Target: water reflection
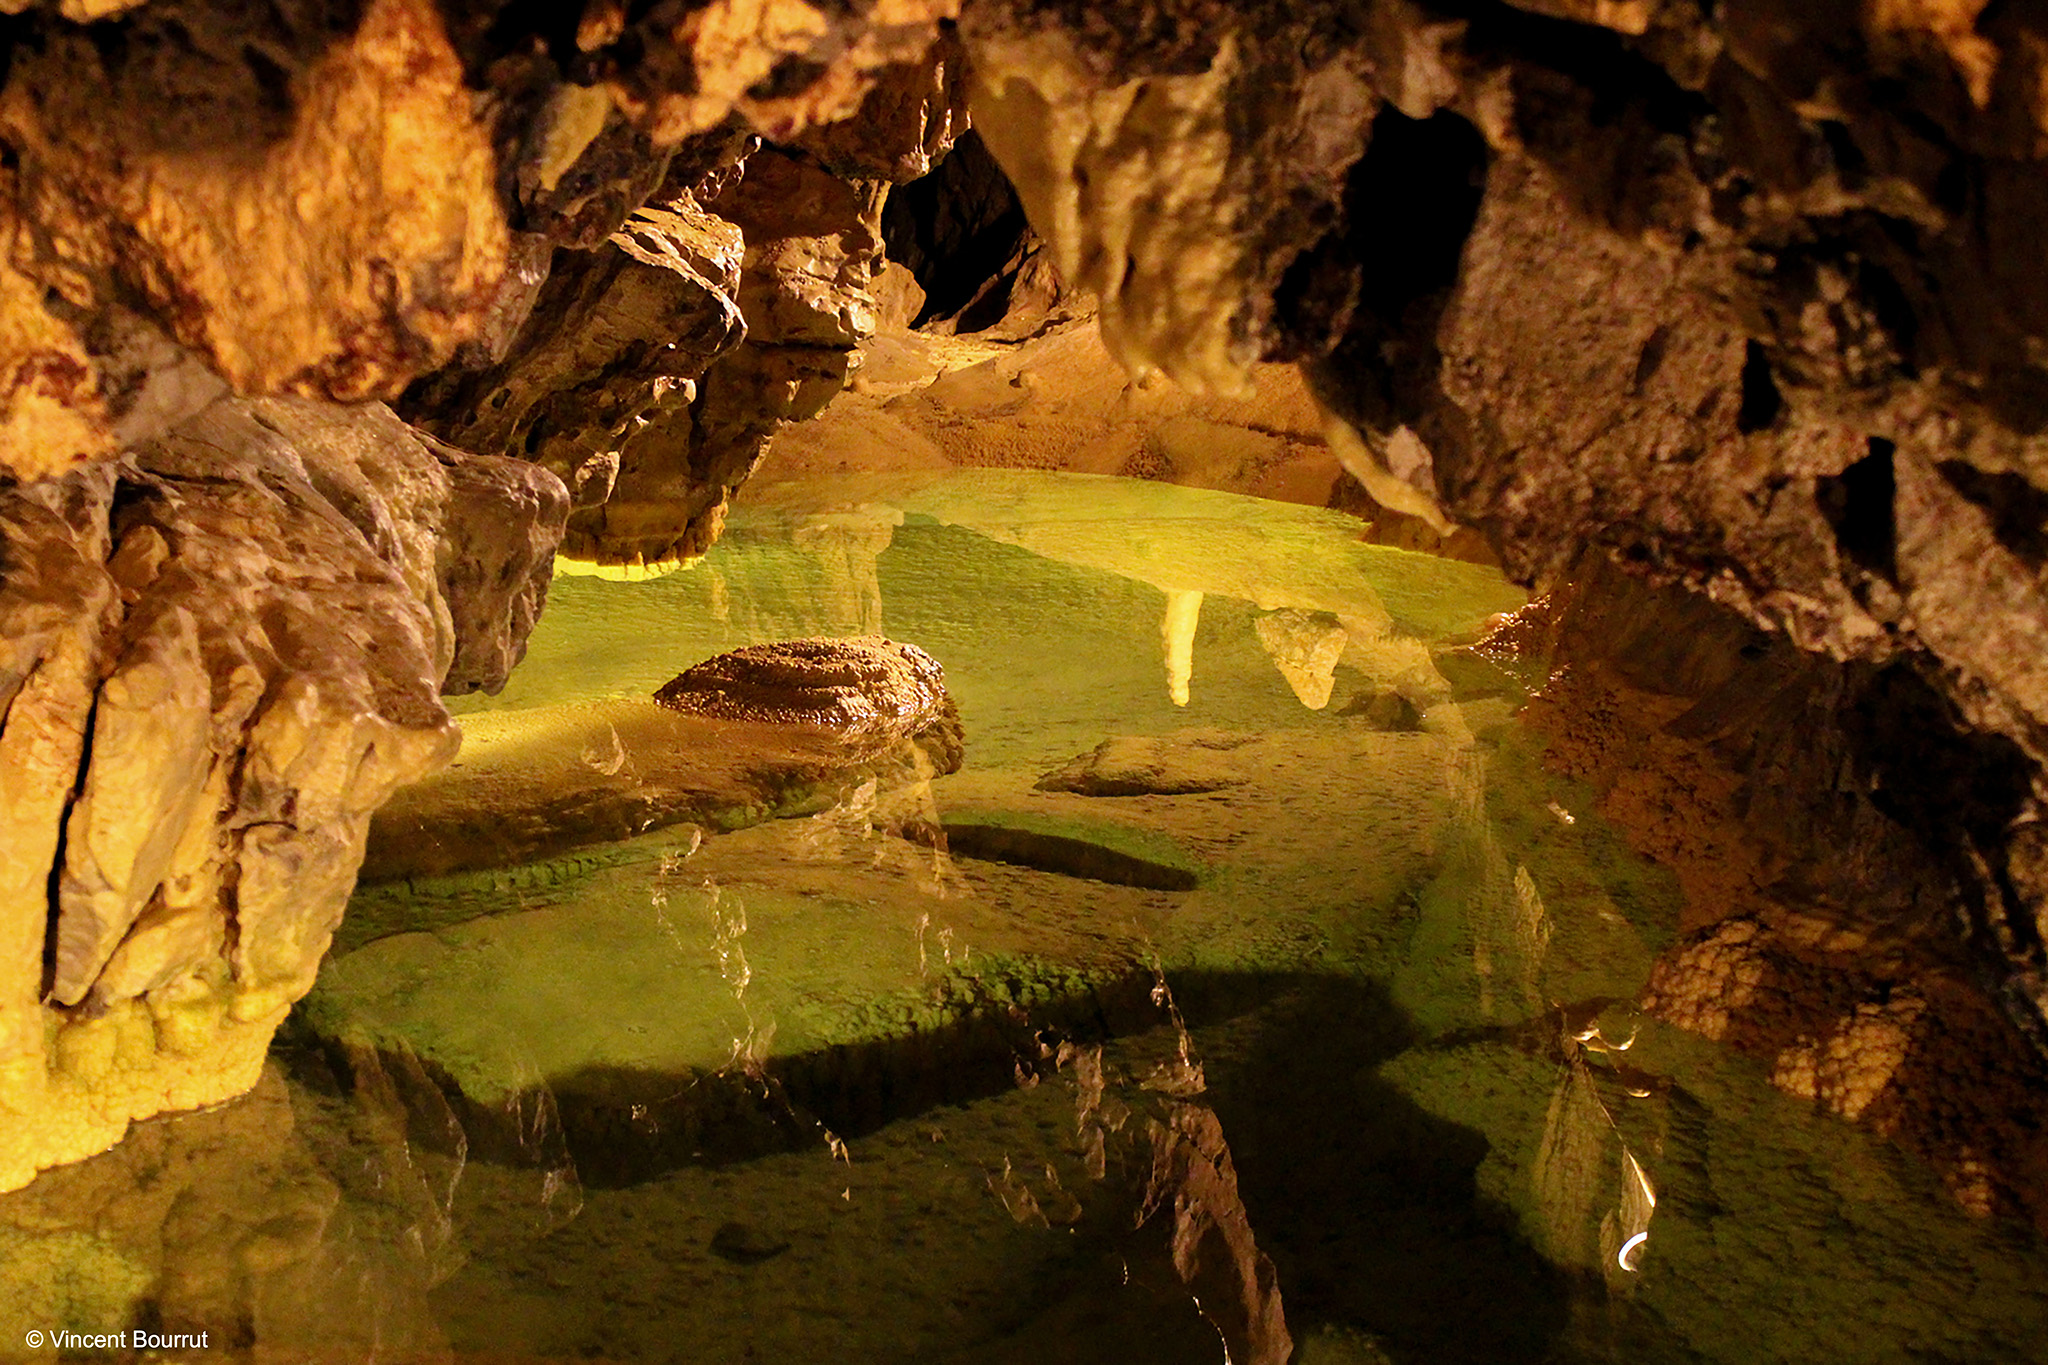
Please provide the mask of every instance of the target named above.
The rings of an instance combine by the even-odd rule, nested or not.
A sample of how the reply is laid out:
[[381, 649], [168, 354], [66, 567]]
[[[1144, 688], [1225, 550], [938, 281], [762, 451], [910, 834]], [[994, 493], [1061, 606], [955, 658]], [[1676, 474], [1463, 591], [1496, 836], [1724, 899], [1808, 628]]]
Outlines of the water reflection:
[[[804, 1361], [1348, 1362], [2020, 1359], [2048, 1325], [2041, 1248], [2014, 1229], [1966, 1220], [1923, 1171], [1777, 1094], [1752, 1066], [1634, 1013], [1631, 1002], [1677, 922], [1671, 881], [1628, 855], [1576, 787], [1547, 775], [1514, 721], [1518, 676], [1459, 645], [1516, 595], [1480, 570], [1356, 544], [1341, 518], [1157, 486], [999, 473], [860, 491], [791, 489], [735, 518], [726, 542], [696, 568], [633, 583], [564, 577], [524, 669], [494, 706], [540, 726], [551, 708], [646, 694], [691, 662], [754, 640], [886, 631], [944, 662], [967, 727], [968, 767], [943, 779], [912, 763], [875, 771], [826, 808], [726, 833], [688, 824], [518, 867], [366, 887], [257, 1095], [219, 1111], [144, 1124], [125, 1146], [0, 1201], [0, 1328], [38, 1314], [87, 1331], [145, 1324], [209, 1331], [253, 1355], [350, 1359], [504, 1357]], [[562, 764], [617, 792], [678, 761], [619, 724], [585, 730]]]

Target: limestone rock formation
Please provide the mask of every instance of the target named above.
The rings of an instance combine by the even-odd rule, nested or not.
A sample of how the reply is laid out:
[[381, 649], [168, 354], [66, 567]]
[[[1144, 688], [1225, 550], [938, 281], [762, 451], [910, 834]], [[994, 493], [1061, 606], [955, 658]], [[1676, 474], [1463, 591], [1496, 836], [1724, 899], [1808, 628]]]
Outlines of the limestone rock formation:
[[416, 0], [338, 9], [309, 1], [264, 9], [189, 0], [24, 14], [14, 28], [0, 114], [8, 167], [0, 204], [0, 290], [9, 320], [0, 331], [0, 428], [11, 436], [1, 470], [36, 478], [162, 430], [122, 431], [144, 388], [121, 341], [137, 322], [182, 347], [241, 394], [300, 393], [343, 400], [389, 396], [450, 361], [493, 363], [529, 312], [557, 247], [592, 248], [656, 191], [672, 161], [710, 165], [741, 124], [787, 142], [820, 125], [819, 154], [836, 166], [875, 165], [883, 178], [920, 176], [963, 126], [960, 56], [936, 29], [956, 8], [949, 0], [841, 14], [793, 0], [724, 0], [682, 16], [597, 4], [567, 32], [526, 35], [482, 5], [450, 11]]
[[505, 266], [507, 241], [488, 136], [475, 120], [460, 61], [432, 7], [421, 0], [377, 0], [343, 27], [311, 6], [245, 12], [201, 5], [148, 5], [96, 29], [59, 24], [14, 47], [0, 102], [0, 135], [9, 147], [10, 332], [10, 469], [34, 475], [113, 448], [109, 406], [123, 399], [90, 356], [94, 318], [132, 300], [241, 392], [299, 391], [345, 400], [391, 393], [412, 374], [445, 361], [468, 334]]
[[859, 736], [887, 730], [914, 736], [951, 710], [939, 664], [917, 647], [870, 636], [858, 639], [811, 639], [748, 647], [715, 657], [684, 672], [655, 692], [655, 703], [677, 712], [726, 718], [821, 726]]
[[[959, 55], [941, 43], [920, 61], [891, 66], [852, 119], [813, 128], [794, 145], [768, 148], [729, 121], [667, 152], [658, 152], [615, 116], [527, 214], [537, 231], [522, 237], [537, 287], [507, 293], [494, 343], [465, 353], [451, 369], [416, 384], [403, 405], [409, 418], [465, 447], [524, 455], [556, 471], [576, 492], [566, 552], [605, 563], [650, 563], [699, 555], [718, 534], [728, 497], [751, 472], [776, 429], [816, 414], [845, 384], [876, 321], [868, 283], [881, 258], [879, 215], [888, 179], [921, 176], [964, 124]], [[649, 186], [633, 152], [667, 170]], [[583, 194], [556, 204], [571, 176]]]
[[[1838, 697], [1878, 676], [1944, 737], [1939, 786], [1959, 799], [1912, 803], [1935, 827], [1931, 896], [1951, 900], [2019, 1023], [2048, 1038], [2048, 967], [2031, 846], [2048, 735], [2041, 643], [2048, 616], [2041, 566], [2040, 344], [2048, 318], [2035, 252], [2024, 232], [2044, 192], [2039, 19], [2014, 10], [1873, 6], [1824, 11], [1764, 0], [1722, 6], [1533, 4], [1445, 12], [1413, 3], [1377, 4], [1344, 23], [1335, 7], [1224, 7], [1192, 1], [1073, 14], [992, 2], [963, 13], [977, 124], [1070, 278], [1103, 294], [1104, 336], [1128, 364], [1227, 389], [1259, 355], [1299, 355], [1375, 497], [1485, 529], [1516, 577], [1557, 581], [1590, 541], [1655, 581], [1683, 583], [1813, 654], [1870, 664], [1879, 674], [1814, 669], [1804, 684]], [[1872, 751], [1920, 752], [1911, 728], [1871, 738]], [[1834, 800], [1825, 783], [1799, 792], [1810, 809]]]
[[913, 646], [877, 639], [803, 640], [744, 648], [700, 663], [661, 688], [652, 699], [531, 708], [467, 718], [461, 762], [393, 798], [372, 825], [362, 876], [372, 882], [513, 866], [686, 823], [721, 831], [832, 807], [864, 784], [914, 788], [960, 768], [965, 748], [960, 719], [936, 662]]
[[1659, 957], [1641, 996], [1645, 1009], [1674, 1024], [1760, 1058], [1779, 1088], [1890, 1135], [1928, 1160], [1966, 1207], [2048, 1219], [2038, 1180], [2048, 1064], [2009, 1019], [2027, 1017], [2025, 1002], [1983, 987], [1999, 960], [1961, 933], [1951, 854], [2027, 781], [2025, 765], [2009, 750], [1972, 732], [1909, 663], [1833, 665], [1674, 585], [1653, 590], [1596, 557], [1569, 586], [1512, 618], [1477, 648], [1504, 663], [1534, 659], [1550, 678], [1528, 713], [1559, 769], [1593, 784], [1599, 808], [1638, 848], [1674, 871], [1685, 896], [1680, 942]]
[[[646, 451], [656, 442], [679, 467], [658, 470], [671, 497], [667, 525], [681, 531], [704, 515], [699, 488], [709, 486], [715, 507], [725, 489], [716, 478], [691, 487], [688, 454], [689, 409], [705, 371], [745, 335], [736, 301], [743, 244], [738, 228], [703, 211], [686, 189], [659, 205], [639, 209], [595, 251], [563, 250], [505, 355], [482, 371], [449, 373], [409, 396], [408, 408], [446, 439], [468, 448], [522, 454], [554, 472], [573, 490], [574, 517], [603, 528], [607, 503], [620, 488], [648, 478]], [[681, 452], [670, 428], [681, 424]], [[666, 544], [645, 557], [662, 559]]]
[[[2048, 27], [2030, 6], [1548, 0], [1316, 3], [730, 0], [542, 12], [495, 2], [13, 4], [0, 99], [0, 689], [6, 790], [0, 1045], [21, 1077], [46, 1076], [42, 1022], [60, 1008], [59, 1073], [121, 1076], [145, 1015], [190, 981], [248, 1002], [237, 1066], [305, 972], [375, 796], [449, 743], [434, 692], [491, 685], [515, 659], [561, 511], [550, 468], [574, 486], [573, 552], [626, 562], [694, 554], [779, 424], [814, 413], [846, 383], [873, 324], [885, 184], [920, 177], [973, 117], [1063, 283], [1097, 296], [1107, 346], [1134, 369], [1231, 396], [1259, 360], [1303, 360], [1335, 453], [1377, 499], [1435, 528], [1477, 526], [1517, 578], [1548, 584], [1591, 573], [1584, 546], [1706, 603], [1696, 677], [1663, 680], [1639, 739], [1714, 747], [1701, 787], [1756, 796], [1738, 824], [1829, 855], [1801, 868], [1726, 836], [1732, 859], [1694, 895], [1821, 904], [1860, 972], [1887, 980], [1894, 931], [2048, 1045], [2047, 297], [2034, 230], [2048, 195]], [[1857, 1002], [1783, 1067], [1824, 1096], [1831, 1050], [1935, 1026], [1946, 1006], [1872, 1023]], [[398, 395], [407, 417], [462, 447], [534, 460], [530, 474], [412, 442], [372, 409], [329, 423], [300, 404]], [[102, 1135], [138, 1107], [215, 1091], [190, 1067], [183, 1080], [93, 1081]], [[1326, 703], [1326, 643], [1278, 623], [1269, 642], [1306, 699]], [[1197, 413], [1129, 454], [1172, 463], [1213, 442]], [[1199, 590], [1179, 583], [1165, 636], [1182, 692]], [[959, 411], [1007, 404], [1016, 370], [961, 378]], [[1751, 691], [1726, 652], [1755, 648], [1771, 672]], [[1681, 853], [1706, 837], [1667, 819], [1651, 834]], [[23, 1150], [83, 1150], [82, 1127]], [[436, 536], [496, 523], [503, 541]], [[56, 873], [52, 979], [41, 978]]]
[[448, 762], [459, 738], [438, 696], [446, 679], [460, 689], [500, 685], [523, 645], [512, 624], [538, 614], [565, 503], [560, 487], [535, 467], [426, 446], [386, 410], [286, 400], [221, 400], [124, 459], [0, 494], [0, 614], [8, 651], [1, 676], [0, 757], [9, 775], [0, 822], [0, 907], [8, 956], [0, 986], [0, 1186], [19, 1186], [39, 1168], [109, 1146], [134, 1117], [213, 1102], [247, 1090], [283, 1011], [308, 989], [354, 881], [371, 812], [400, 784]]
[[1337, 218], [1347, 172], [1360, 150], [1377, 101], [1356, 54], [1332, 49], [1333, 16], [1274, 5], [1241, 14], [1199, 2], [1120, 14], [1092, 13], [1062, 24], [1024, 4], [989, 3], [968, 8], [961, 22], [972, 65], [977, 129], [1010, 177], [1064, 280], [1101, 298], [1103, 332], [1116, 353], [1139, 372], [1156, 369], [1195, 390], [1241, 391], [1246, 368], [1266, 351], [1298, 263]]

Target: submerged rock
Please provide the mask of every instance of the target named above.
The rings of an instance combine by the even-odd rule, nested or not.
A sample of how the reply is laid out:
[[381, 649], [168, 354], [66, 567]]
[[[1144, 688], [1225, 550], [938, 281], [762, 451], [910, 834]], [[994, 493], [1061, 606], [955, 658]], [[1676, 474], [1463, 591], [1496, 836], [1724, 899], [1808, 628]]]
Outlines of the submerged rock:
[[1245, 783], [1248, 774], [1227, 755], [1253, 741], [1255, 737], [1218, 731], [1189, 731], [1161, 737], [1118, 736], [1106, 740], [1091, 752], [1076, 757], [1035, 784], [1038, 791], [1062, 791], [1101, 797], [1196, 794], [1220, 790]]
[[944, 688], [942, 668], [923, 650], [877, 637], [850, 639], [807, 639], [752, 646], [714, 657], [682, 673], [654, 693], [655, 703], [674, 711], [717, 718], [819, 726], [863, 737], [889, 732], [915, 737], [936, 726], [958, 730], [958, 714]]
[[1408, 697], [1398, 690], [1389, 688], [1373, 692], [1360, 692], [1338, 710], [1337, 715], [1357, 718], [1375, 729], [1387, 731], [1414, 732], [1423, 729], [1423, 714]]
[[776, 1236], [754, 1226], [736, 1221], [728, 1221], [720, 1226], [709, 1244], [711, 1251], [723, 1259], [739, 1265], [758, 1265], [788, 1251], [792, 1243], [786, 1238]]
[[915, 783], [959, 769], [965, 749], [960, 722], [937, 663], [917, 648], [871, 637], [857, 640], [807, 640], [752, 647], [708, 659], [665, 685], [653, 698], [530, 708], [466, 718], [463, 756], [449, 771], [408, 791], [380, 814], [370, 838], [363, 879], [371, 882], [517, 865], [683, 823], [725, 830], [832, 807], [866, 783]]

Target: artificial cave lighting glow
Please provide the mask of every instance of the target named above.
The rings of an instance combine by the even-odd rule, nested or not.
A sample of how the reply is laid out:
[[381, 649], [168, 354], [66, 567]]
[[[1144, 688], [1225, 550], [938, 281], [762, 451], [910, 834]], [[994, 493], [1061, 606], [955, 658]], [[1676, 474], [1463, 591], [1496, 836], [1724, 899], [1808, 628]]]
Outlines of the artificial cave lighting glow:
[[[1749, 1365], [1761, 1322], [1810, 1359], [2018, 1358], [2048, 1331], [2048, 1254], [1968, 1215], [1877, 1138], [1786, 1101], [1753, 1066], [1633, 1005], [1681, 921], [1672, 878], [1636, 856], [1520, 723], [1530, 676], [1465, 644], [1521, 595], [1492, 571], [1359, 542], [1354, 523], [1324, 511], [1123, 481], [992, 471], [791, 487], [735, 509], [724, 538], [688, 573], [559, 573], [524, 664], [500, 695], [458, 699], [465, 752], [388, 808], [539, 852], [447, 874], [369, 875], [259, 1092], [0, 1201], [0, 1301], [50, 1283], [114, 1318], [134, 1312], [156, 1263], [179, 1284], [248, 1285], [265, 1348], [660, 1359], [685, 1339], [709, 1361], [1065, 1359], [1080, 1321], [1098, 1355], [1136, 1364], [1542, 1357], [1573, 1365], [1675, 1359]], [[813, 768], [712, 767], [757, 745], [649, 703], [653, 689], [704, 658], [765, 641], [874, 634], [917, 644], [942, 664], [966, 759], [946, 776], [908, 752], [826, 784]], [[264, 1229], [260, 1264], [231, 1237], [163, 1235], [170, 1199], [187, 1226]], [[102, 1200], [140, 1162], [155, 1200]], [[417, 855], [420, 833], [383, 829], [372, 846]], [[648, 825], [680, 793], [696, 803], [681, 823]], [[1830, 1295], [1858, 1311], [1787, 1309]]]

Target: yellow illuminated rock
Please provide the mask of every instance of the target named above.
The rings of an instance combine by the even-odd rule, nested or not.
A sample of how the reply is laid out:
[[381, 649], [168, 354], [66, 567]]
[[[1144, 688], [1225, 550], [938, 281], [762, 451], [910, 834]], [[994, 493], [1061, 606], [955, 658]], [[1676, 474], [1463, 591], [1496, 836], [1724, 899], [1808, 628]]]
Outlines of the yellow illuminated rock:
[[459, 738], [438, 693], [500, 685], [538, 608], [567, 502], [561, 486], [535, 467], [464, 455], [415, 437], [386, 410], [299, 402], [223, 400], [137, 451], [120, 470], [104, 466], [0, 495], [0, 762], [0, 1189], [114, 1144], [134, 1119], [221, 1102], [253, 1085], [276, 1024], [309, 987], [354, 884], [371, 813], [401, 784], [448, 762]]

